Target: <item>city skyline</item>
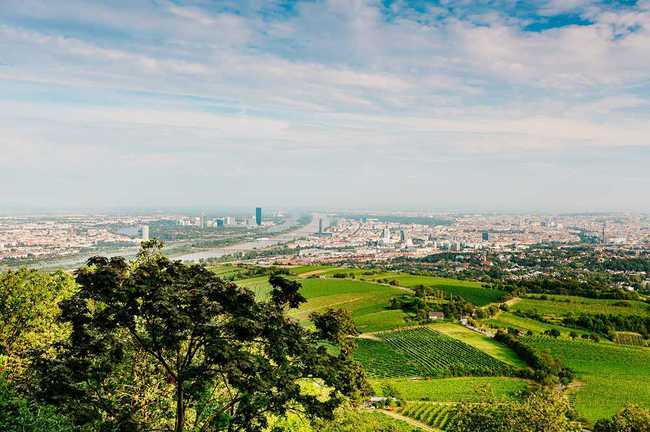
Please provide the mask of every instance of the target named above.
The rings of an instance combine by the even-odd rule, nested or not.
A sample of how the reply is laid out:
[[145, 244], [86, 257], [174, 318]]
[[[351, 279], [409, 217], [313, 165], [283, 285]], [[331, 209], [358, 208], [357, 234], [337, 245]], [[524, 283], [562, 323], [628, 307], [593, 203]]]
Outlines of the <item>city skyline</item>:
[[442, 211], [563, 212], [618, 211], [650, 212], [650, 137], [650, 1], [553, 0], [476, 2], [340, 0], [314, 1], [79, 1], [4, 0], [0, 5], [0, 170], [0, 212], [28, 210], [199, 207], [215, 203], [238, 207], [288, 207]]

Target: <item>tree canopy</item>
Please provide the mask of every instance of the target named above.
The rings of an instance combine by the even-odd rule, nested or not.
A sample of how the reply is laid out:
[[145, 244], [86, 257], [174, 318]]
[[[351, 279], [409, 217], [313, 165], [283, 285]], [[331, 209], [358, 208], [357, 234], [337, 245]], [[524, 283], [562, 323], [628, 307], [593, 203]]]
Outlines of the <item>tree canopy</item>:
[[[41, 398], [62, 408], [79, 425], [95, 425], [95, 430], [260, 431], [267, 425], [268, 414], [283, 415], [288, 411], [299, 411], [309, 418], [331, 418], [334, 410], [347, 396], [354, 396], [368, 389], [362, 369], [351, 359], [345, 332], [354, 332], [349, 315], [336, 311], [312, 316], [316, 330], [309, 330], [287, 317], [286, 312], [304, 302], [298, 283], [276, 275], [269, 278], [273, 288], [269, 301], [258, 301], [252, 292], [222, 280], [203, 266], [173, 261], [161, 254], [159, 241], [145, 242], [137, 260], [129, 264], [122, 258], [93, 257], [75, 275], [80, 289], [73, 297], [61, 303], [61, 321], [71, 327], [70, 337], [56, 345], [56, 358], [36, 360], [35, 365], [41, 376]], [[318, 383], [322, 391], [317, 394], [302, 391], [305, 380]]]

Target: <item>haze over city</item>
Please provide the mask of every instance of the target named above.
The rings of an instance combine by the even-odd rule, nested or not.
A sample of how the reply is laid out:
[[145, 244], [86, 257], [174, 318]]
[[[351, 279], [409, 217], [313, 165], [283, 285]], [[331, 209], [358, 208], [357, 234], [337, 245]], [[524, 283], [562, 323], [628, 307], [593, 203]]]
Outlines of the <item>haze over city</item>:
[[0, 10], [0, 211], [29, 210], [233, 206], [310, 207], [495, 211], [650, 211], [650, 170], [650, 1], [448, 1], [80, 1], [2, 0]]

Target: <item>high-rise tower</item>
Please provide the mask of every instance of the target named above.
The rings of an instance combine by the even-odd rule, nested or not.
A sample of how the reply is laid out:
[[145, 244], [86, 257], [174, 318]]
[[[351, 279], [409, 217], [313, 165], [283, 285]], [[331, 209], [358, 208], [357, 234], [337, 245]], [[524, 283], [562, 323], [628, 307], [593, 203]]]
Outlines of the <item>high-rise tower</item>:
[[257, 206], [255, 214], [255, 219], [256, 225], [261, 226], [262, 224], [262, 208]]

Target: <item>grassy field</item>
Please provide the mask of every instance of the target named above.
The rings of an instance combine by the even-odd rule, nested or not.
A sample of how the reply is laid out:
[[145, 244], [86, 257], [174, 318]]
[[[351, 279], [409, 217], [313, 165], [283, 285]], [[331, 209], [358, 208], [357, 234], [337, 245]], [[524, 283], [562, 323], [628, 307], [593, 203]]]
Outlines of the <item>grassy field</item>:
[[399, 288], [378, 284], [359, 281], [338, 279], [305, 279], [300, 281], [303, 287], [301, 291], [307, 301], [294, 316], [300, 320], [306, 320], [310, 313], [316, 311], [321, 312], [329, 308], [342, 308], [350, 311], [359, 331], [366, 332], [385, 330], [407, 325], [405, 320], [406, 314], [400, 310], [387, 310], [390, 298], [402, 292]]
[[561, 359], [564, 364], [575, 371], [577, 380], [585, 385], [577, 387], [572, 397], [576, 408], [580, 414], [590, 421], [605, 417], [609, 417], [619, 410], [627, 403], [635, 403], [650, 409], [650, 349], [582, 341], [558, 340], [546, 337], [536, 336], [523, 339], [536, 348], [547, 351]]
[[[385, 285], [353, 280], [308, 278], [298, 280], [302, 285], [301, 293], [308, 301], [297, 311], [291, 312], [292, 317], [305, 322], [311, 312], [321, 312], [329, 308], [340, 308], [350, 311], [359, 331], [368, 332], [392, 329], [409, 324], [405, 320], [406, 314], [400, 310], [387, 310], [390, 298], [404, 292], [398, 288]], [[272, 288], [268, 282], [268, 276], [254, 278], [235, 281], [239, 285], [251, 289], [260, 298], [264, 300]]]
[[542, 333], [547, 330], [554, 329], [560, 331], [562, 335], [567, 336], [571, 330], [581, 335], [585, 333], [589, 334], [589, 332], [577, 329], [570, 329], [559, 325], [544, 323], [533, 319], [520, 317], [509, 312], [503, 312], [494, 317], [484, 321], [486, 324], [494, 326], [498, 328], [506, 329], [512, 327], [524, 332], [530, 330], [537, 334]]
[[412, 379], [408, 378], [396, 379], [380, 379], [372, 380], [371, 383], [376, 394], [381, 395], [381, 389], [382, 385], [388, 384], [395, 388], [404, 400], [415, 401], [454, 402], [481, 402], [486, 396], [492, 398], [505, 398], [514, 399], [524, 390], [528, 387], [528, 382], [524, 379], [504, 377], [456, 377], [454, 378], [426, 379]]
[[516, 353], [506, 346], [488, 337], [467, 328], [459, 324], [451, 323], [436, 323], [429, 326], [433, 329], [448, 336], [455, 338], [484, 352], [504, 362], [520, 368], [526, 367], [526, 365], [516, 354]]
[[370, 377], [378, 378], [401, 377], [437, 377], [460, 376], [487, 376], [508, 375], [512, 374], [514, 368], [474, 347], [426, 327], [418, 327], [373, 335], [377, 339], [358, 339], [358, 347], [355, 351], [354, 355], [364, 366]]
[[548, 295], [546, 300], [541, 300], [537, 294], [533, 297], [529, 297], [523, 298], [512, 307], [513, 310], [530, 311], [536, 311], [543, 315], [552, 316], [561, 316], [567, 313], [609, 314], [620, 315], [646, 315], [650, 314], [650, 305], [637, 301], [605, 300], [593, 299], [571, 296]]
[[365, 269], [339, 268], [326, 271], [323, 275], [331, 277], [336, 274], [344, 274], [348, 277], [354, 276], [355, 278], [360, 280], [385, 282], [394, 281], [400, 286], [408, 288], [413, 288], [419, 285], [429, 286], [447, 293], [460, 296], [464, 298], [469, 302], [478, 306], [482, 306], [500, 301], [505, 294], [503, 291], [484, 288], [480, 283], [471, 281], [463, 281], [454, 279], [430, 276], [414, 275], [403, 273], [374, 271]]
[[266, 299], [268, 295], [272, 288], [268, 281], [269, 277], [267, 275], [248, 279], [243, 279], [233, 282], [239, 286], [247, 288], [253, 291], [259, 299]]

